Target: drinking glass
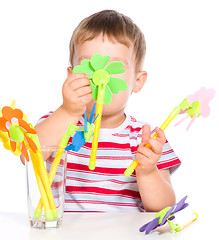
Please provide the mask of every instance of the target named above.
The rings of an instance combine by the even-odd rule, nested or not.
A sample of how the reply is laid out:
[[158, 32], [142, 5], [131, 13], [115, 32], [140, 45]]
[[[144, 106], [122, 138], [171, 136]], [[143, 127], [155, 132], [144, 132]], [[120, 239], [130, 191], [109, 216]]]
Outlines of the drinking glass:
[[35, 156], [31, 149], [28, 150], [29, 158], [29, 162], [26, 161], [26, 168], [27, 190], [28, 214], [31, 227], [44, 229], [51, 228], [57, 228], [61, 226], [63, 216], [64, 208], [65, 197], [66, 175], [67, 155], [65, 150], [60, 151], [59, 147], [40, 146], [42, 147], [40, 148], [47, 173], [49, 175], [52, 166], [58, 150], [61, 157], [60, 162], [58, 160], [57, 171], [53, 173], [55, 174], [53, 180], [49, 182], [49, 186], [51, 185], [52, 194], [55, 204], [57, 210], [55, 216], [54, 214], [53, 220], [46, 215], [44, 207], [42, 208], [42, 212], [40, 216], [36, 216], [36, 209], [38, 205], [41, 198], [41, 193], [39, 185], [39, 181], [37, 181], [37, 177], [36, 173], [39, 165], [37, 164], [38, 159], [34, 157]]

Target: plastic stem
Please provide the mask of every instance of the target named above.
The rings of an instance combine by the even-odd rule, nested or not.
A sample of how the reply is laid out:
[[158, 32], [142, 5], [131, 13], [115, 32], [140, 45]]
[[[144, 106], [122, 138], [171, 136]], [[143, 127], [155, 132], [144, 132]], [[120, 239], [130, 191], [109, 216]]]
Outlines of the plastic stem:
[[[191, 107], [191, 105], [188, 101], [186, 97], [180, 104], [179, 106], [175, 107], [168, 117], [161, 126], [160, 129], [164, 131], [174, 118], [179, 114], [181, 110], [185, 110], [187, 107]], [[139, 162], [135, 159], [129, 167], [125, 170], [124, 175], [127, 177], [129, 177], [134, 171], [137, 166], [138, 166]], [[156, 139], [157, 138], [157, 134], [156, 132], [152, 138]], [[148, 144], [147, 143], [145, 147], [150, 148], [152, 147]]]
[[91, 155], [89, 164], [89, 168], [90, 170], [94, 170], [96, 165], [96, 156], [98, 145], [99, 131], [101, 122], [102, 114], [102, 109], [104, 101], [104, 97], [106, 85], [107, 85], [105, 80], [103, 79], [99, 81], [98, 91], [97, 100], [96, 117], [99, 113], [99, 115], [95, 122], [95, 126], [93, 138], [92, 144]]
[[[51, 168], [48, 179], [49, 179], [49, 185], [51, 186], [56, 173], [58, 167], [61, 159], [61, 157], [63, 154], [65, 149], [61, 148], [59, 148], [56, 155]], [[37, 218], [40, 217], [42, 210], [44, 203], [43, 205], [43, 200], [41, 196], [41, 199], [39, 201], [37, 208], [36, 208], [34, 216]]]
[[44, 163], [43, 157], [41, 152], [38, 148], [36, 152], [37, 157], [39, 170], [42, 182], [46, 191], [50, 205], [52, 212], [53, 210], [54, 217], [58, 216], [57, 215], [57, 211], [55, 203], [52, 192], [49, 182], [49, 181], [46, 169]]
[[90, 170], [94, 170], [96, 165], [96, 157], [98, 144], [99, 132], [101, 121], [102, 114], [102, 110], [103, 104], [98, 104], [97, 102], [96, 117], [99, 113], [99, 115], [96, 120], [95, 122], [95, 126], [93, 138], [92, 144], [91, 155], [89, 164], [89, 168]]
[[39, 170], [37, 166], [37, 161], [36, 154], [30, 149], [29, 151], [31, 158], [35, 174], [37, 182], [41, 196], [43, 206], [44, 204], [46, 218], [49, 220], [52, 220], [54, 218], [50, 206], [48, 199], [47, 194], [45, 190], [42, 182], [40, 176]]
[[[59, 145], [59, 148], [57, 152], [54, 160], [48, 177], [49, 183], [50, 187], [51, 186], [56, 173], [58, 167], [62, 156], [68, 143], [70, 136], [74, 135], [75, 131], [79, 130], [80, 128], [76, 126], [71, 123], [70, 123], [67, 131], [62, 137], [61, 141]], [[37, 218], [41, 215], [43, 204], [43, 202], [41, 198], [40, 200], [37, 207], [35, 211], [35, 217]]]

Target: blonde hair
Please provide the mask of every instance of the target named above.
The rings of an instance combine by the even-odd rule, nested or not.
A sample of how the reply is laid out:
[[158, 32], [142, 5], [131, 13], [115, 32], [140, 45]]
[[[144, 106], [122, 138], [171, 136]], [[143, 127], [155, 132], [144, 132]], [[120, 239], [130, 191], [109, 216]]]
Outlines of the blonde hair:
[[133, 44], [134, 54], [135, 54], [136, 72], [140, 71], [143, 66], [145, 56], [146, 52], [146, 44], [145, 39], [143, 34], [137, 25], [128, 17], [124, 15], [113, 10], [105, 10], [96, 13], [82, 20], [76, 28], [73, 33], [71, 38], [69, 47], [70, 49], [70, 53], [69, 62], [73, 68], [73, 59], [75, 51], [75, 46], [78, 44], [82, 44], [87, 41], [91, 40], [98, 36], [102, 33], [104, 37], [106, 35], [112, 42], [116, 41], [129, 47]]

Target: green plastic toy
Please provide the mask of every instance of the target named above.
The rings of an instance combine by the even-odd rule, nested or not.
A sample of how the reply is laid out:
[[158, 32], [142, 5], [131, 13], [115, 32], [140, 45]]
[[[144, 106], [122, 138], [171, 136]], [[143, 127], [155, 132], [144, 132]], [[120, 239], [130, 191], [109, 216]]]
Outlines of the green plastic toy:
[[80, 65], [73, 68], [73, 73], [88, 73], [88, 78], [92, 81], [91, 86], [93, 88], [92, 95], [94, 100], [97, 100], [97, 105], [96, 116], [99, 115], [95, 123], [95, 127], [92, 145], [91, 156], [89, 166], [89, 170], [94, 170], [96, 165], [96, 155], [98, 144], [99, 131], [100, 127], [102, 112], [102, 108], [103, 104], [109, 104], [112, 100], [112, 93], [117, 94], [121, 91], [126, 90], [128, 86], [125, 80], [117, 77], [112, 77], [111, 74], [119, 74], [124, 73], [125, 69], [123, 67], [123, 63], [119, 61], [112, 62], [107, 65], [111, 57], [107, 55], [103, 56], [99, 54], [95, 54], [91, 56], [90, 61], [87, 59], [82, 60]]
[[90, 61], [87, 59], [82, 60], [80, 65], [74, 67], [73, 72], [74, 73], [84, 73], [88, 74], [88, 78], [92, 81], [91, 86], [93, 89], [92, 95], [94, 100], [97, 100], [97, 104], [108, 104], [111, 102], [112, 98], [112, 93], [116, 94], [120, 91], [126, 90], [128, 86], [126, 82], [122, 78], [112, 77], [111, 74], [120, 74], [125, 72], [125, 69], [123, 67], [123, 63], [119, 61], [112, 62], [107, 65], [111, 57], [107, 55], [103, 56], [99, 54], [94, 54], [93, 56], [92, 54]]

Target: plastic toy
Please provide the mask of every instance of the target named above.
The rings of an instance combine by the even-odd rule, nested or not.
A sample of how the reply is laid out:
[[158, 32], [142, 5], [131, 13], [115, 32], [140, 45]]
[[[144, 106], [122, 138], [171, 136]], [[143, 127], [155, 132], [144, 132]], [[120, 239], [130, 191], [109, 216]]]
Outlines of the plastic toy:
[[91, 86], [93, 89], [92, 93], [94, 100], [97, 100], [97, 107], [96, 116], [100, 114], [95, 123], [95, 127], [92, 145], [91, 155], [90, 159], [89, 168], [90, 170], [94, 170], [96, 165], [96, 156], [98, 144], [99, 131], [100, 127], [102, 112], [102, 108], [103, 104], [109, 104], [112, 99], [112, 93], [116, 94], [120, 91], [127, 90], [127, 83], [123, 79], [115, 77], [109, 76], [112, 74], [120, 74], [124, 72], [123, 63], [118, 61], [112, 62], [107, 65], [111, 57], [107, 55], [103, 56], [99, 54], [95, 54], [91, 56], [90, 61], [86, 59], [82, 60], [80, 65], [73, 68], [73, 73], [87, 73], [90, 80], [92, 80]]
[[[3, 144], [4, 148], [11, 151], [14, 155], [19, 156], [21, 153], [20, 147], [19, 150], [17, 147], [16, 150], [14, 152], [12, 151], [10, 143], [10, 139], [8, 133], [6, 132], [4, 132], [0, 130], [0, 140]], [[15, 101], [14, 99], [11, 103], [10, 107], [13, 109], [15, 109]], [[23, 116], [23, 118], [26, 122], [27, 121], [27, 117], [25, 113]], [[4, 116], [2, 115], [2, 111], [0, 107], [0, 117]]]
[[[70, 136], [74, 135], [75, 131], [79, 130], [80, 128], [76, 126], [71, 123], [70, 123], [67, 131], [62, 137], [61, 141], [59, 145], [59, 148], [57, 152], [51, 168], [48, 178], [49, 178], [49, 181], [50, 187], [52, 183], [58, 167], [62, 156], [67, 145], [69, 140]], [[43, 202], [41, 198], [36, 209], [34, 215], [37, 218], [39, 218], [42, 212]]]
[[12, 107], [6, 106], [1, 110], [0, 124], [1, 140], [3, 142], [3, 146], [8, 150], [11, 150], [14, 154], [19, 155], [23, 154], [27, 161], [29, 161], [29, 156], [27, 150], [28, 147], [32, 162], [37, 181], [39, 189], [45, 209], [45, 214], [48, 220], [55, 219], [57, 215], [57, 211], [48, 178], [42, 155], [38, 138], [36, 134], [36, 130], [32, 126], [32, 125], [27, 123], [27, 116], [19, 109], [15, 108], [15, 102], [13, 99], [11, 106]]
[[[3, 144], [4, 148], [11, 151], [14, 155], [19, 156], [21, 153], [20, 147], [19, 149], [16, 145], [16, 150], [14, 151], [12, 151], [10, 143], [10, 139], [8, 133], [9, 132], [4, 132], [0, 130], [0, 140]], [[13, 109], [15, 109], [15, 100], [13, 100], [10, 106]], [[27, 121], [27, 117], [25, 113], [23, 116], [23, 118], [26, 122]], [[2, 111], [0, 107], [0, 117], [4, 116], [2, 115]]]
[[82, 131], [77, 131], [74, 135], [72, 139], [72, 143], [65, 148], [66, 151], [73, 151], [78, 152], [83, 145], [90, 140], [94, 132], [94, 127], [95, 129], [94, 123], [98, 116], [98, 115], [96, 116], [94, 120], [93, 121], [94, 114], [95, 116], [96, 106], [96, 102], [93, 107], [89, 118], [89, 122], [87, 122], [87, 113], [85, 109], [84, 120], [84, 127]]
[[188, 109], [184, 110], [186, 111], [182, 111], [178, 114], [183, 114], [187, 113], [188, 115], [177, 123], [175, 126], [179, 125], [179, 124], [190, 116], [192, 118], [187, 128], [188, 131], [194, 121], [199, 117], [201, 116], [205, 118], [209, 116], [210, 114], [210, 108], [209, 104], [212, 99], [214, 98], [215, 94], [215, 90], [213, 89], [207, 89], [203, 87], [201, 89], [194, 94], [187, 97], [189, 103], [190, 102], [192, 106], [192, 108]]
[[[174, 118], [179, 114], [183, 113], [187, 113], [188, 115], [186, 118], [190, 116], [192, 120], [187, 129], [188, 129], [197, 117], [202, 116], [206, 117], [209, 116], [210, 112], [209, 103], [215, 95], [215, 91], [212, 89], [206, 90], [205, 88], [201, 88], [200, 90], [193, 95], [190, 95], [182, 101], [180, 105], [174, 108], [173, 110], [165, 121], [161, 126], [160, 128], [164, 131]], [[138, 165], [139, 164], [137, 160], [135, 159], [132, 164], [128, 167], [124, 173], [125, 176], [128, 177], [133, 173], [135, 169]], [[156, 139], [157, 138], [157, 134], [155, 133], [152, 138]], [[146, 146], [144, 147], [151, 148], [150, 144], [146, 144]]]
[[27, 151], [27, 147], [31, 148], [36, 154], [37, 147], [33, 140], [30, 138], [28, 134], [36, 134], [36, 130], [31, 127], [26, 121], [27, 121], [27, 116], [23, 114], [23, 113], [20, 109], [16, 109], [15, 106], [15, 102], [13, 101], [11, 105], [14, 108], [7, 106], [3, 107], [1, 111], [0, 124], [0, 136], [4, 146], [7, 150], [11, 150], [15, 155], [19, 155], [23, 154], [25, 157], [27, 161], [29, 161], [29, 157]]
[[41, 178], [41, 176], [38, 165], [38, 160], [36, 155], [30, 149], [29, 151], [31, 158], [36, 178], [40, 193], [43, 204], [45, 211], [46, 218], [49, 220], [51, 220], [55, 218], [56, 213], [54, 214], [52, 209], [51, 208], [49, 198], [47, 194], [47, 192], [45, 188], [44, 187], [43, 182]]
[[151, 221], [142, 226], [139, 230], [141, 232], [145, 232], [145, 234], [149, 234], [150, 232], [158, 227], [163, 226], [167, 221], [173, 232], [174, 231], [176, 232], [180, 231], [193, 221], [195, 221], [198, 217], [197, 213], [193, 213], [192, 218], [181, 226], [172, 222], [171, 221], [176, 218], [175, 217], [174, 214], [186, 208], [189, 204], [184, 202], [187, 198], [187, 196], [185, 196], [182, 200], [171, 207], [167, 207], [162, 210], [156, 214], [154, 219]]

